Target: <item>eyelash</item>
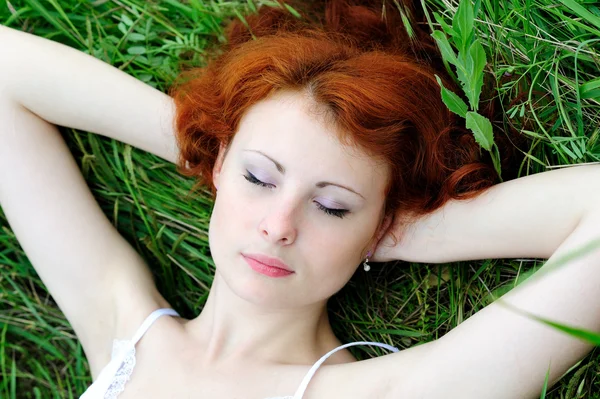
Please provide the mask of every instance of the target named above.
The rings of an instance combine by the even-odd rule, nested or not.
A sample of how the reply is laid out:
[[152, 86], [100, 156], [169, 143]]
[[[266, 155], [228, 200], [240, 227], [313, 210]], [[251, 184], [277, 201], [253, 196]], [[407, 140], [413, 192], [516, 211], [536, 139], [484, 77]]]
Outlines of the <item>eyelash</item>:
[[[343, 209], [337, 210], [339, 209], [332, 209], [325, 207], [322, 204], [315, 202], [320, 210], [329, 215], [335, 216], [340, 218], [344, 218], [348, 211]], [[261, 186], [267, 188], [269, 188], [271, 185], [263, 182], [259, 180], [249, 172], [247, 171], [248, 174], [243, 176], [249, 183]]]

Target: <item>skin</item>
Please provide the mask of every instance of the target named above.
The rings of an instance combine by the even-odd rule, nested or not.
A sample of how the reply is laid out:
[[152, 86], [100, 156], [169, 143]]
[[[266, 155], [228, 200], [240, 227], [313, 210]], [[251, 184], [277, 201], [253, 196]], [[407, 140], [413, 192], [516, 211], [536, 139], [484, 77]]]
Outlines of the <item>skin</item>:
[[[209, 229], [210, 248], [216, 267], [215, 279], [206, 305], [200, 316], [187, 326], [207, 341], [206, 360], [216, 361], [223, 356], [240, 356], [251, 353], [253, 357], [284, 363], [294, 359], [301, 362], [320, 357], [322, 349], [338, 342], [327, 319], [326, 301], [346, 284], [384, 231], [380, 222], [385, 199], [384, 192], [388, 176], [387, 168], [356, 149], [343, 145], [336, 137], [335, 131], [314, 117], [310, 110], [314, 103], [304, 92], [282, 92], [253, 106], [244, 116], [228, 151], [222, 146], [212, 175], [218, 189]], [[240, 253], [259, 253], [281, 258], [295, 273], [279, 279], [255, 272], [243, 259]], [[349, 210], [342, 218], [325, 213], [317, 204], [333, 209]], [[356, 193], [337, 186], [315, 187], [318, 181], [332, 182], [352, 188]], [[270, 159], [252, 150], [261, 151], [280, 163], [286, 171], [283, 175]], [[247, 181], [248, 171], [257, 179], [269, 185], [265, 187]]]

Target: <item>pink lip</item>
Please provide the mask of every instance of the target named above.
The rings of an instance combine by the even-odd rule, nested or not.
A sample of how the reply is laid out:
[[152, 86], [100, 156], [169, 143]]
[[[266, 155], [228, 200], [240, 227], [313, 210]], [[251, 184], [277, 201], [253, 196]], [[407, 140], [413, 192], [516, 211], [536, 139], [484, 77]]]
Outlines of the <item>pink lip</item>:
[[264, 255], [258, 254], [241, 254], [247, 258], [251, 258], [265, 265], [282, 269], [287, 271], [292, 272], [291, 268], [277, 258], [272, 258]]
[[[255, 254], [249, 256], [242, 254], [245, 260], [253, 270], [259, 273], [272, 277], [284, 277], [292, 274], [295, 272], [276, 266], [274, 266], [263, 263], [255, 258]], [[272, 258], [265, 257], [272, 263], [279, 265], [284, 264], [276, 259], [274, 263]], [[261, 256], [262, 260], [266, 258]]]

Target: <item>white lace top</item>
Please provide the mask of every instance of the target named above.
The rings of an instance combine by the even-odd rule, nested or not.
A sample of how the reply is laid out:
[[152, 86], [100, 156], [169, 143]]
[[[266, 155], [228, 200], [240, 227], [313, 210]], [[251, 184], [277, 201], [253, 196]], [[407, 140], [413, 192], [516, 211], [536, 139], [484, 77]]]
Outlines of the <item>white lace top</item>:
[[[79, 399], [114, 399], [118, 398], [119, 394], [124, 391], [126, 383], [130, 378], [136, 363], [136, 353], [135, 346], [144, 334], [154, 322], [158, 318], [163, 315], [180, 316], [175, 310], [167, 308], [156, 310], [149, 315], [139, 328], [131, 340], [114, 340], [112, 353], [110, 362], [102, 369], [97, 379], [83, 394]], [[398, 352], [397, 348], [386, 344], [373, 342], [364, 342], [360, 341], [342, 345], [332, 350], [320, 358], [311, 368], [301, 382], [300, 385], [293, 396], [278, 397], [266, 398], [269, 399], [302, 399], [304, 393], [311, 379], [314, 375], [319, 367], [334, 353], [349, 346], [362, 345], [369, 345], [378, 346], [394, 352]]]

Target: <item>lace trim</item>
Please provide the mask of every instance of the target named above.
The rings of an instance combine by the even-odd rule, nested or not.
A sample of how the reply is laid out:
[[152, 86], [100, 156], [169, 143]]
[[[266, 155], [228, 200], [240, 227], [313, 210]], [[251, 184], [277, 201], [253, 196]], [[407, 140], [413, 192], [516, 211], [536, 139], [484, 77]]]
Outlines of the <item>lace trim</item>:
[[[124, 391], [125, 385], [129, 380], [134, 368], [136, 364], [136, 353], [135, 346], [131, 346], [124, 358], [123, 362], [117, 371], [113, 379], [104, 396], [104, 399], [116, 399], [118, 395]], [[118, 355], [121, 351], [126, 350], [131, 343], [129, 340], [121, 340], [115, 339], [113, 342], [113, 350], [111, 356], [113, 358]]]

